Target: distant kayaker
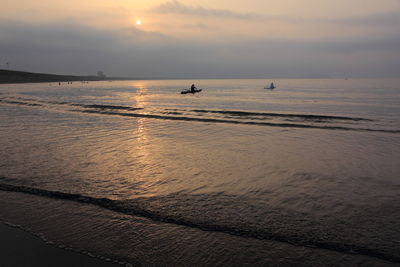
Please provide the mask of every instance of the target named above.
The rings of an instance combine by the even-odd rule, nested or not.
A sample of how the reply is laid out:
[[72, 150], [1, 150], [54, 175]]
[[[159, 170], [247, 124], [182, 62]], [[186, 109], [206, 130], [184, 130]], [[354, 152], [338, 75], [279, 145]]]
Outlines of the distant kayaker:
[[270, 85], [269, 89], [274, 89], [275, 87], [274, 83], [272, 82]]
[[194, 93], [195, 93], [195, 89], [197, 89], [193, 83], [191, 86], [191, 92]]

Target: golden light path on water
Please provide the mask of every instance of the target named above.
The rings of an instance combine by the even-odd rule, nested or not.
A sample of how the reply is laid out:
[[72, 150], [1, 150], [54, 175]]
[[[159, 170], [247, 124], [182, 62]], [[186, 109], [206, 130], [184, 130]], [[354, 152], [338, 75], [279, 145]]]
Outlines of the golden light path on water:
[[[129, 149], [131, 157], [133, 158], [135, 163], [132, 167], [132, 173], [129, 179], [136, 183], [140, 183], [143, 192], [149, 192], [151, 187], [154, 191], [154, 185], [160, 183], [160, 175], [158, 175], [154, 172], [156, 168], [157, 164], [154, 153], [154, 151], [150, 149], [155, 147], [158, 152], [162, 151], [161, 142], [157, 142], [157, 138], [150, 138], [148, 131], [149, 131], [146, 118], [137, 118], [132, 134], [129, 138]], [[133, 108], [141, 108], [145, 111], [148, 104], [148, 88], [144, 82], [135, 82], [130, 85], [138, 90], [130, 96], [134, 104]], [[157, 195], [157, 191], [149, 194], [149, 196]], [[140, 165], [140, 169], [136, 167]]]

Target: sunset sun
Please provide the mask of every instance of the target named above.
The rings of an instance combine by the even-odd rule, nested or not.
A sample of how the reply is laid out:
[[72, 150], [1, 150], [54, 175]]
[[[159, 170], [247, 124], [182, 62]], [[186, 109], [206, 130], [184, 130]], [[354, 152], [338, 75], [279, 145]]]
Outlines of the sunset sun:
[[140, 20], [136, 20], [136, 25], [141, 25], [142, 23], [142, 21]]

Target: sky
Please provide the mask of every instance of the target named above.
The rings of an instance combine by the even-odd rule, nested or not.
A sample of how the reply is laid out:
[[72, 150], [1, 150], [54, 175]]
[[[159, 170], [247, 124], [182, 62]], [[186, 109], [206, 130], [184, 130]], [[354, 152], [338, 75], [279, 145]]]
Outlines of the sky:
[[67, 1], [41, 0], [0, 0], [0, 69], [6, 68], [8, 61], [10, 69], [38, 72], [85, 75], [103, 71], [106, 75], [142, 78], [277, 78], [360, 77], [400, 77], [400, 0], [187, 0], [71, 0]]

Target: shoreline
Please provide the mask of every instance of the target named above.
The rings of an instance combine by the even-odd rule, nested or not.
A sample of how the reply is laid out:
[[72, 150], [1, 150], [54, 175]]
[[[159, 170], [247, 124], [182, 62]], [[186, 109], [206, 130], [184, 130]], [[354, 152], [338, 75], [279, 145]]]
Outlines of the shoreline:
[[66, 267], [70, 266], [83, 267], [110, 267], [123, 266], [123, 265], [93, 257], [74, 251], [60, 248], [46, 243], [38, 237], [15, 226], [10, 225], [0, 220], [0, 236], [2, 237], [0, 243], [0, 251], [2, 251], [2, 256], [0, 260], [0, 266], [16, 267], [47, 266], [57, 266]]

